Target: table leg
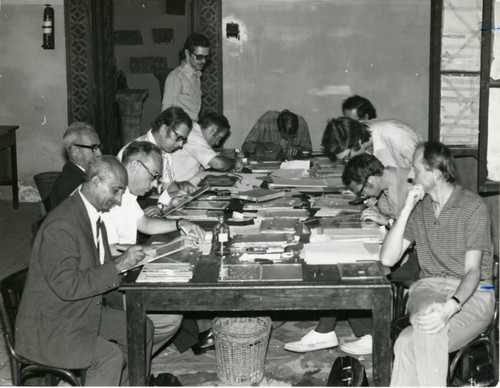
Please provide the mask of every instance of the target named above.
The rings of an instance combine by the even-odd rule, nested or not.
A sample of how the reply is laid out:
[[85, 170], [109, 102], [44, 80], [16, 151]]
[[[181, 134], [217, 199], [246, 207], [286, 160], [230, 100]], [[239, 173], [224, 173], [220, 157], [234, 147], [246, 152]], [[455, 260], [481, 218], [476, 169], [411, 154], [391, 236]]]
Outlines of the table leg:
[[18, 188], [18, 184], [17, 163], [17, 151], [16, 144], [14, 141], [14, 144], [10, 147], [11, 159], [11, 175], [12, 187], [13, 207], [14, 209], [18, 209], [19, 205]]
[[131, 386], [147, 386], [148, 371], [146, 349], [146, 311], [143, 307], [141, 292], [130, 292], [126, 294], [127, 327], [128, 353], [129, 382]]
[[392, 294], [390, 289], [382, 289], [374, 291], [373, 306], [372, 312], [373, 316], [373, 378], [375, 386], [389, 386], [391, 374], [392, 356], [392, 349], [390, 337], [390, 327], [392, 312]]

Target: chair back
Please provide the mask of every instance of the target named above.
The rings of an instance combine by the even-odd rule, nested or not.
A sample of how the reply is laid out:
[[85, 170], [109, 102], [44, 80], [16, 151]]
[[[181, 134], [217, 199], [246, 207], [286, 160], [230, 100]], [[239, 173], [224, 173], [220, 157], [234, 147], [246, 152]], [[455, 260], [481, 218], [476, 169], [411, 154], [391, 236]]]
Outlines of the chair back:
[[19, 364], [23, 363], [24, 359], [15, 353], [15, 322], [18, 309], [26, 281], [28, 269], [25, 268], [5, 278], [0, 281], [0, 319], [2, 324], [3, 332], [9, 356], [13, 381], [12, 380], [13, 385], [19, 385], [19, 379], [18, 372]]
[[58, 177], [62, 172], [56, 172], [50, 171], [52, 172], [44, 172], [37, 174], [33, 177], [38, 191], [47, 213], [51, 210], [50, 200], [50, 196], [54, 183]]

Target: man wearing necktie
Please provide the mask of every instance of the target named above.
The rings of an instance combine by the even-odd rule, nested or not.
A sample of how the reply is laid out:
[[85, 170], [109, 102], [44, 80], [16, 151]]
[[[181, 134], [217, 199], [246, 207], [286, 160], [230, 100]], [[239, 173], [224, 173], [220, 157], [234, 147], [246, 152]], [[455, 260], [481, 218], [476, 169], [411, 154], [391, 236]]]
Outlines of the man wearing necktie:
[[169, 74], [165, 82], [164, 92], [161, 110], [163, 111], [172, 106], [177, 106], [182, 108], [189, 115], [192, 120], [197, 121], [200, 112], [202, 99], [201, 84], [200, 79], [203, 69], [210, 58], [210, 47], [209, 40], [202, 34], [194, 33], [188, 36], [181, 54], [182, 63]]
[[[145, 257], [141, 246], [133, 246], [121, 255], [113, 259], [108, 245], [106, 229], [103, 223], [99, 222], [101, 215], [120, 203], [127, 184], [127, 173], [122, 164], [113, 156], [100, 156], [91, 162], [86, 171], [86, 178], [79, 190], [63, 202], [47, 216], [36, 237], [29, 265], [28, 276], [16, 321], [16, 352], [39, 363], [60, 368], [85, 370], [85, 384], [92, 386], [114, 386], [129, 382], [126, 365], [127, 339], [127, 329], [125, 312], [106, 305], [104, 296], [118, 287], [120, 280], [120, 272], [132, 267]], [[152, 324], [147, 320], [148, 349], [147, 360], [148, 365], [152, 342]]]

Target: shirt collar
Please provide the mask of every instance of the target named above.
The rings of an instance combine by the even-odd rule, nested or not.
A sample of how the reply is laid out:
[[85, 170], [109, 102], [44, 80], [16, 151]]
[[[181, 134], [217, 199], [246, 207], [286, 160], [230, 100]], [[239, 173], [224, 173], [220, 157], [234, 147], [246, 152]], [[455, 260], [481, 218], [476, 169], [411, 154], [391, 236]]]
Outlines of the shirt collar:
[[80, 195], [82, 199], [90, 219], [91, 223], [91, 225], [95, 225], [102, 213], [97, 211], [94, 206], [90, 203], [82, 193], [81, 190], [77, 190]]
[[[461, 197], [463, 193], [463, 188], [459, 185], [455, 185], [453, 191], [440, 212], [446, 208], [452, 208], [461, 206], [459, 202]], [[426, 194], [423, 201], [423, 206], [424, 206], [430, 210], [433, 211], [432, 199], [430, 195]]]
[[181, 68], [184, 74], [189, 78], [194, 78], [198, 79], [201, 77], [202, 73], [203, 72], [194, 69], [190, 66], [188, 62], [184, 60], [181, 65]]

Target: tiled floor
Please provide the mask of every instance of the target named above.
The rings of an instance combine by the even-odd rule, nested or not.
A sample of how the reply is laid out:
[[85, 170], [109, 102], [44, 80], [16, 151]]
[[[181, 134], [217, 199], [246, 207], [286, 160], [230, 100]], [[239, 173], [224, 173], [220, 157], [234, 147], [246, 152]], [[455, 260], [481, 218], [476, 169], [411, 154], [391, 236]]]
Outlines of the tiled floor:
[[[287, 322], [272, 331], [266, 356], [264, 378], [259, 386], [325, 386], [333, 362], [342, 353], [338, 348], [318, 351], [301, 354], [289, 352], [283, 349], [284, 343], [296, 340], [314, 328], [317, 316], [307, 315], [286, 316]], [[39, 204], [29, 203], [21, 203], [19, 210], [13, 210], [10, 202], [0, 200], [0, 277], [5, 277], [26, 265], [29, 257], [32, 236], [31, 225], [37, 219], [40, 209]], [[162, 351], [153, 359], [152, 370], [155, 375], [162, 372], [169, 372], [175, 374], [184, 386], [212, 386], [223, 385], [217, 377], [215, 350], [198, 356], [194, 355], [191, 350], [181, 354], [176, 350], [175, 346], [169, 346]], [[0, 339], [0, 385], [10, 385], [10, 369], [2, 335]], [[354, 339], [351, 329], [346, 321], [340, 321], [337, 325], [336, 331], [340, 341]], [[371, 356], [359, 358], [365, 366], [370, 385], [372, 385], [372, 363]]]

